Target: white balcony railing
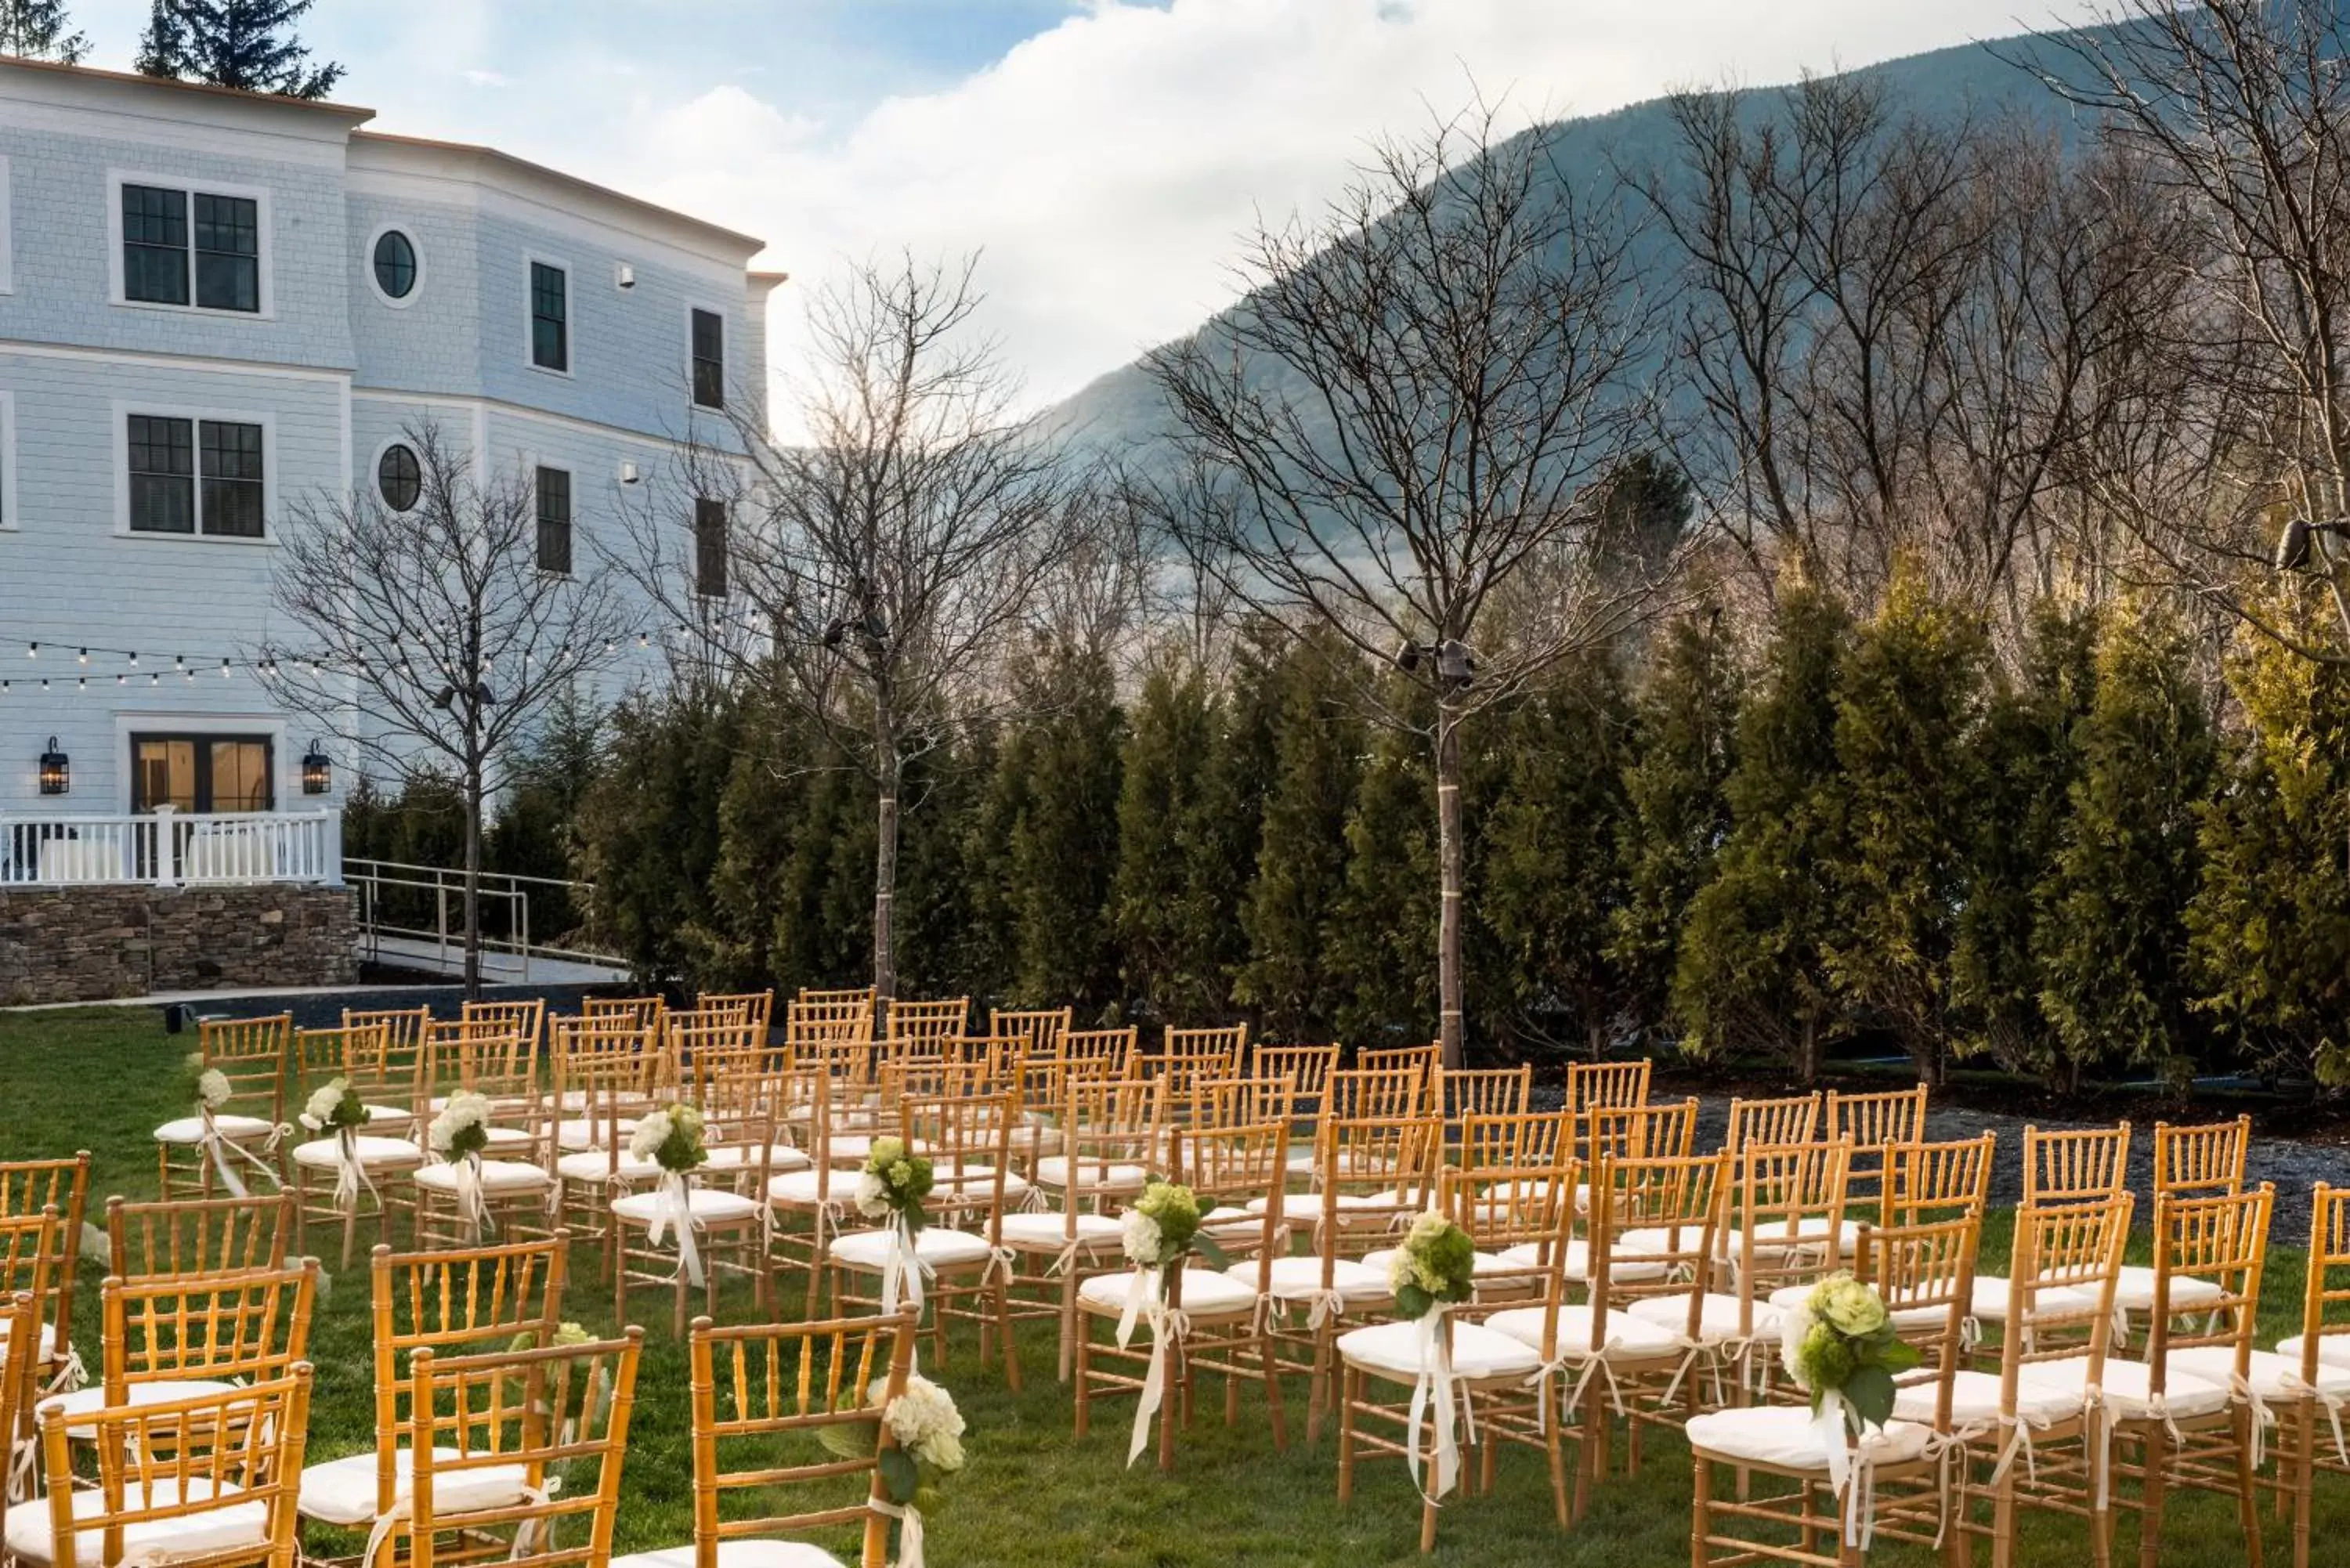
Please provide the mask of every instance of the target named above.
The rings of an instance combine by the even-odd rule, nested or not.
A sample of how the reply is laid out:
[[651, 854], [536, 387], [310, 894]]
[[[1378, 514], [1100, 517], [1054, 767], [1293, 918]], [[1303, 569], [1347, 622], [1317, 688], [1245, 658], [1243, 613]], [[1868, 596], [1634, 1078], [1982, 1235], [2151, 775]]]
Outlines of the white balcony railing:
[[338, 884], [342, 881], [340, 815], [333, 811], [279, 814], [186, 814], [164, 806], [151, 815], [0, 815], [0, 887], [150, 884], [159, 886], [283, 883]]

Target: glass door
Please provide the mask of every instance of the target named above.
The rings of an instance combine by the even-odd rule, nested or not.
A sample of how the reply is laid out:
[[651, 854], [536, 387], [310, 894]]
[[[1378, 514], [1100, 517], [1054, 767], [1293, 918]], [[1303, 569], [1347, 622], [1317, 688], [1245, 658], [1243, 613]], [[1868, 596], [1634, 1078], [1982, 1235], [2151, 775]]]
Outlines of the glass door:
[[132, 737], [132, 811], [149, 814], [163, 804], [192, 813], [263, 813], [274, 808], [273, 742], [262, 737], [170, 734], [137, 734]]

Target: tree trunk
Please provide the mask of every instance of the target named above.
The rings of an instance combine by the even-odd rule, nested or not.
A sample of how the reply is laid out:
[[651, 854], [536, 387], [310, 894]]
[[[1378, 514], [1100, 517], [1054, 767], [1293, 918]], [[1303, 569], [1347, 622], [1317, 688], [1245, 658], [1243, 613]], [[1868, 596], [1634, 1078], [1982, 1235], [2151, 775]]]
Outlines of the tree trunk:
[[465, 831], [463, 905], [464, 934], [463, 964], [463, 990], [468, 1000], [480, 996], [482, 949], [479, 913], [484, 789], [481, 765], [477, 760], [468, 764], [464, 783], [465, 803]]
[[1461, 922], [1463, 898], [1463, 857], [1461, 810], [1460, 801], [1459, 713], [1449, 698], [1439, 698], [1435, 760], [1439, 835], [1440, 884], [1440, 919], [1438, 940], [1440, 1001], [1440, 1042], [1443, 1064], [1451, 1071], [1463, 1067], [1463, 993], [1461, 955]]
[[900, 792], [903, 765], [887, 720], [877, 725], [879, 775], [873, 926], [872, 981], [876, 997], [876, 1033], [886, 1027], [887, 1013], [897, 989], [897, 969], [895, 957], [894, 898], [898, 868]]
[[1807, 1017], [1801, 1023], [1799, 1070], [1801, 1083], [1808, 1086], [1817, 1084], [1822, 1073], [1824, 1054], [1816, 1021]]

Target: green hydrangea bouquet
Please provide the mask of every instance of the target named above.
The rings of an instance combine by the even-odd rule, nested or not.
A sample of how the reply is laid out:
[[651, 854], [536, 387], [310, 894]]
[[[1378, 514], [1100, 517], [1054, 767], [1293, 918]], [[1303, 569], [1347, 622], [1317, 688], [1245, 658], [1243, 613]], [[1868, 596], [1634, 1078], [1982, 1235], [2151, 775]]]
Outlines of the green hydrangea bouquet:
[[1856, 1437], [1890, 1420], [1896, 1398], [1896, 1376], [1920, 1364], [1920, 1353], [1899, 1338], [1887, 1306], [1875, 1288], [1841, 1271], [1822, 1280], [1804, 1301], [1787, 1314], [1782, 1324], [1782, 1362], [1798, 1387], [1809, 1395], [1814, 1415], [1819, 1415], [1831, 1396], [1840, 1400], [1845, 1417]]

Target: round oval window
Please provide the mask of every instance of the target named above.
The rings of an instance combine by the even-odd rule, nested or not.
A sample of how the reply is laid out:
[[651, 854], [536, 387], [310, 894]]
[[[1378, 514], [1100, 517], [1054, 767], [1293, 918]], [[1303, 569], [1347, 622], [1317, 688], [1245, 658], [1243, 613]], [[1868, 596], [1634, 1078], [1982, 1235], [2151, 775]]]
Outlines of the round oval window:
[[372, 262], [376, 282], [384, 295], [394, 299], [405, 298], [415, 286], [417, 272], [416, 254], [412, 242], [401, 231], [390, 230], [380, 234], [375, 244]]
[[394, 444], [384, 452], [379, 462], [378, 481], [380, 493], [384, 502], [395, 512], [406, 513], [416, 505], [421, 494], [421, 469], [417, 457], [411, 448], [403, 444]]

